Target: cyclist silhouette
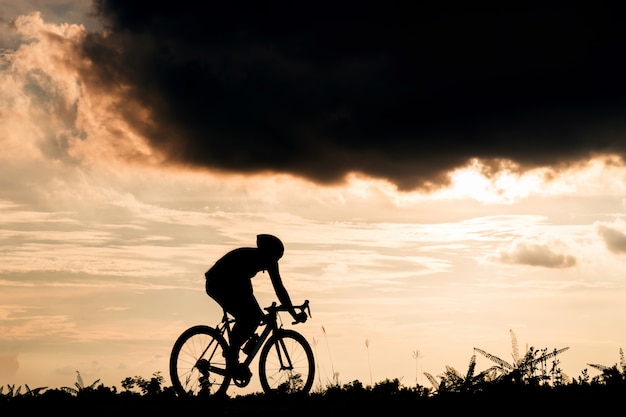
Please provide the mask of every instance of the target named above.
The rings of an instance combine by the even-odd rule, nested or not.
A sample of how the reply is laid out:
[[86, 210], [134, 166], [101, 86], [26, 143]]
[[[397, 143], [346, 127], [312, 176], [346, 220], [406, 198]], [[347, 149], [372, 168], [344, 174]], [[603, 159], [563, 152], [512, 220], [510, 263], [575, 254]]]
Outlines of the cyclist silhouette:
[[230, 335], [230, 345], [226, 360], [236, 375], [244, 377], [251, 375], [248, 368], [239, 364], [239, 351], [245, 341], [249, 339], [263, 320], [265, 316], [254, 295], [251, 280], [258, 273], [262, 271], [268, 271], [272, 283], [276, 294], [283, 306], [287, 307], [289, 312], [297, 322], [304, 322], [307, 318], [306, 312], [296, 313], [288, 293], [283, 284], [279, 271], [278, 262], [284, 252], [284, 245], [277, 237], [267, 234], [258, 234], [257, 239], [257, 247], [245, 247], [232, 250], [219, 259], [205, 274], [206, 282], [206, 292], [212, 298], [226, 311], [234, 317], [236, 321]]

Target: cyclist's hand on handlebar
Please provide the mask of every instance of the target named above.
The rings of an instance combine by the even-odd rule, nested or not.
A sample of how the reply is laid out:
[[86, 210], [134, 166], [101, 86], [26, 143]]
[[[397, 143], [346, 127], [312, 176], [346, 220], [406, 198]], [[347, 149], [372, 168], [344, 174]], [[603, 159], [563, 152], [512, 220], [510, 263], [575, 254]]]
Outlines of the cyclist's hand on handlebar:
[[308, 316], [306, 312], [301, 312], [294, 315], [294, 324], [307, 322]]

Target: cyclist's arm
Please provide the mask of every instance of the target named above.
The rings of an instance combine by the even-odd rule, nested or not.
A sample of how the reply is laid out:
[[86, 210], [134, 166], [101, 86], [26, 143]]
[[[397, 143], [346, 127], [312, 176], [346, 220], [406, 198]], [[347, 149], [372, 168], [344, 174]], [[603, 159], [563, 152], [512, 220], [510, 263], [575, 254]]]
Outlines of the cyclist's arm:
[[288, 293], [282, 281], [279, 271], [278, 267], [278, 263], [274, 264], [268, 270], [270, 277], [272, 283], [276, 294], [279, 300], [283, 307], [287, 307], [289, 313], [296, 319], [297, 314], [293, 306], [292, 302]]

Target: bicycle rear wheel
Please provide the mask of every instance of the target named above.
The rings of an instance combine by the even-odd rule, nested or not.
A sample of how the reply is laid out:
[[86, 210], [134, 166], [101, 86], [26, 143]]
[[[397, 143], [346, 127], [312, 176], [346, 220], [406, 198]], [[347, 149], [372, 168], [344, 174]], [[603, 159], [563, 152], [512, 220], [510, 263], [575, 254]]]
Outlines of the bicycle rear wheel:
[[315, 368], [313, 352], [307, 340], [300, 334], [292, 330], [282, 329], [275, 332], [262, 348], [259, 359], [259, 379], [264, 392], [269, 393], [275, 392], [286, 393], [309, 393], [314, 380]]
[[231, 379], [227, 375], [225, 355], [228, 344], [222, 335], [216, 329], [206, 326], [200, 325], [189, 328], [181, 334], [174, 344], [170, 357], [170, 376], [173, 388], [179, 396], [221, 395], [226, 393]]

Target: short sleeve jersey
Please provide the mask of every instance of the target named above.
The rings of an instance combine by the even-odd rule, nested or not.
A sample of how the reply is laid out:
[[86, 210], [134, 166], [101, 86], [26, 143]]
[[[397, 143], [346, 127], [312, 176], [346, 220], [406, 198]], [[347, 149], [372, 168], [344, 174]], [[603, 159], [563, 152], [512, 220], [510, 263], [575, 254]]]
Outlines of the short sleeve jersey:
[[219, 281], [239, 281], [253, 278], [259, 272], [266, 270], [273, 272], [277, 272], [278, 268], [277, 262], [268, 261], [257, 248], [238, 248], [229, 252], [217, 261], [206, 273], [207, 277]]

